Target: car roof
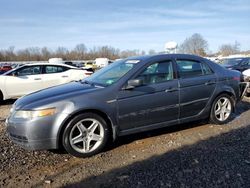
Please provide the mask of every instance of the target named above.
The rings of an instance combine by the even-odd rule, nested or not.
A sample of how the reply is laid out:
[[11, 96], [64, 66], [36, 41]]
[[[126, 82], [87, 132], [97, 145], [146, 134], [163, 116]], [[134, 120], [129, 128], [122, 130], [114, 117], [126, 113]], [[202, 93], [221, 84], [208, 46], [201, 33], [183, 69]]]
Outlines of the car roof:
[[188, 58], [200, 60], [201, 59], [205, 59], [201, 57], [196, 55], [186, 54], [158, 54], [156, 55], [149, 55], [141, 56], [137, 56], [126, 58], [126, 60], [136, 60], [145, 61], [153, 59], [164, 58], [170, 59], [179, 58], [186, 59], [184, 58], [190, 59]]
[[25, 64], [25, 66], [29, 66], [40, 65], [51, 65], [54, 66], [52, 65], [57, 66], [62, 66], [74, 69], [77, 69], [77, 67], [76, 67], [62, 63], [41, 63], [37, 62], [39, 63], [33, 63]]

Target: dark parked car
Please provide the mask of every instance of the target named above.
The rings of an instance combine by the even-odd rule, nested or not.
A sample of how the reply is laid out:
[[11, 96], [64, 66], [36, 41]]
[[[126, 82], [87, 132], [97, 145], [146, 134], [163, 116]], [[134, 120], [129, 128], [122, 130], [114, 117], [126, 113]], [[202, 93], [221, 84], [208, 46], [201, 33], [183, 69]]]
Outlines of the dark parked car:
[[56, 149], [62, 146], [71, 154], [78, 157], [86, 157], [100, 152], [106, 144], [109, 138], [115, 139], [119, 136], [140, 132], [196, 120], [207, 119], [216, 124], [223, 124], [229, 121], [236, 104], [241, 99], [240, 82], [241, 72], [228, 70], [206, 59], [192, 55], [172, 54], [150, 56], [133, 57], [115, 62], [82, 81], [73, 82], [60, 86], [47, 89], [28, 95], [17, 100], [12, 107], [10, 115], [6, 120], [8, 136], [16, 143], [25, 148], [34, 150], [49, 149]]
[[245, 70], [250, 69], [250, 57], [246, 57], [242, 58], [232, 58], [224, 59], [222, 62], [222, 66], [224, 66], [226, 68], [230, 70], [237, 70], [241, 72], [243, 72]]

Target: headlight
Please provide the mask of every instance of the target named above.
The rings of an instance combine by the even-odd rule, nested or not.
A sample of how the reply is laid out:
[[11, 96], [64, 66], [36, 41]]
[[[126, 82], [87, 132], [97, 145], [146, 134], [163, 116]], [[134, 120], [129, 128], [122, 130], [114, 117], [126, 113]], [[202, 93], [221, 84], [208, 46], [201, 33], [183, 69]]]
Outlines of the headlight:
[[14, 118], [33, 119], [31, 118], [41, 117], [50, 116], [56, 113], [56, 108], [48, 108], [50, 109], [34, 110], [19, 110], [14, 113]]

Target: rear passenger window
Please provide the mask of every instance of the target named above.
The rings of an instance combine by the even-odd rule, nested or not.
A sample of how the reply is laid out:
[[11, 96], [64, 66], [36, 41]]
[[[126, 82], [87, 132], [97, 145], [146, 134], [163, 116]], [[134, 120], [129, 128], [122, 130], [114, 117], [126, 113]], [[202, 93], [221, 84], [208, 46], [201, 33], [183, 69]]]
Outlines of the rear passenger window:
[[197, 61], [183, 60], [178, 60], [176, 61], [180, 78], [187, 78], [200, 76], [205, 75], [211, 74], [213, 73], [209, 66], [207, 64], [198, 62]]
[[46, 74], [54, 73], [58, 73], [66, 71], [68, 69], [66, 67], [58, 66], [46, 66], [45, 71]]

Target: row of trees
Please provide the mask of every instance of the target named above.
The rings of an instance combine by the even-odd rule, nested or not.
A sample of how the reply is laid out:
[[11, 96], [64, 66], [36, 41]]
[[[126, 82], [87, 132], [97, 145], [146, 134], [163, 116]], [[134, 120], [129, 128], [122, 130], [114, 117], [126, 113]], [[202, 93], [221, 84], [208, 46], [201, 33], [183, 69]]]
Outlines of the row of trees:
[[45, 61], [49, 59], [50, 58], [56, 57], [60, 57], [66, 60], [81, 60], [94, 59], [100, 57], [106, 57], [110, 59], [124, 58], [129, 56], [146, 55], [145, 51], [135, 50], [124, 50], [122, 51], [116, 48], [108, 46], [96, 47], [89, 49], [83, 44], [78, 44], [74, 49], [70, 50], [65, 47], [59, 47], [55, 50], [48, 49], [47, 47], [40, 48], [38, 47], [33, 47], [20, 50], [15, 50], [15, 47], [9, 47], [8, 49], [4, 50], [0, 50], [0, 61]]
[[[86, 47], [85, 44], [78, 44], [74, 49], [70, 50], [64, 47], [59, 47], [55, 50], [48, 49], [47, 47], [40, 48], [38, 47], [33, 47], [20, 50], [15, 50], [15, 47], [10, 47], [5, 50], [0, 50], [0, 61], [45, 61], [53, 57], [60, 57], [66, 60], [79, 60], [94, 59], [100, 57], [106, 57], [110, 59], [125, 58], [125, 57], [141, 55], [150, 54], [156, 54], [156, 50], [150, 50], [146, 53], [145, 51], [137, 50], [122, 50], [109, 46], [105, 46], [89, 48]], [[183, 43], [179, 45], [178, 52], [183, 53], [194, 54], [202, 56], [208, 56], [208, 42], [204, 39], [202, 35], [195, 33], [190, 37], [186, 38]], [[236, 40], [234, 44], [224, 44], [220, 46], [219, 51], [214, 55], [221, 55], [226, 56], [231, 54], [235, 54], [240, 52], [240, 45]]]

